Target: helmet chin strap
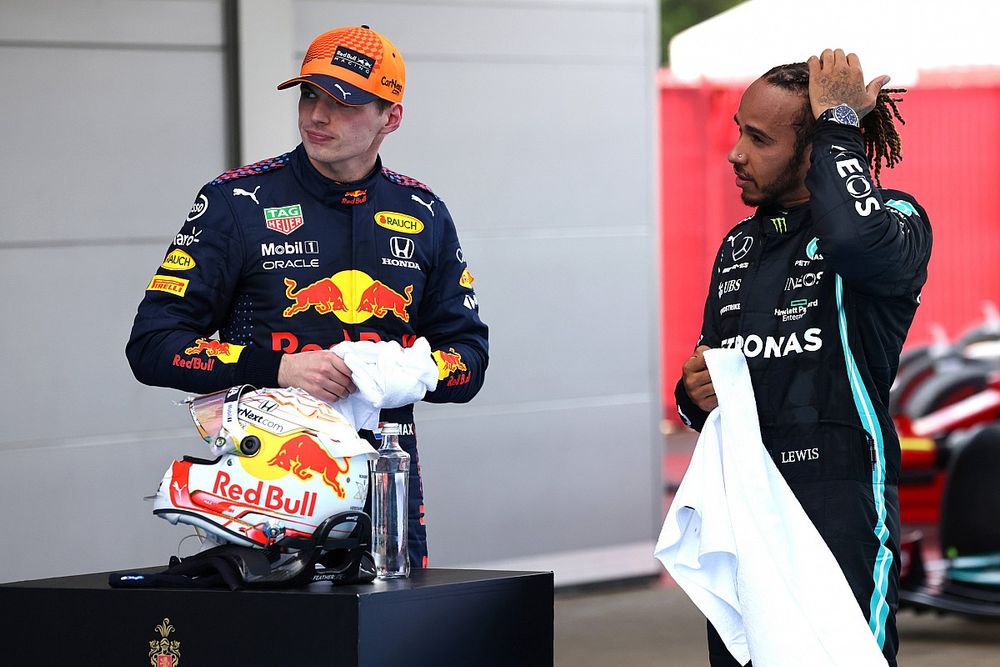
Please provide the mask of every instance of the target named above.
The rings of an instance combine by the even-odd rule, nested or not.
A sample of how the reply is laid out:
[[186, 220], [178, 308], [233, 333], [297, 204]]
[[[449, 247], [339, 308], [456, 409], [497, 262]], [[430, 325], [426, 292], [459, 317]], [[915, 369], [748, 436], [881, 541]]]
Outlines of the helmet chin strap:
[[243, 454], [240, 445], [248, 435], [239, 422], [239, 401], [243, 394], [254, 389], [252, 385], [246, 384], [231, 388], [226, 395], [222, 410], [222, 426], [218, 435], [210, 446], [213, 455], [218, 456], [225, 454], [234, 453], [238, 455]]

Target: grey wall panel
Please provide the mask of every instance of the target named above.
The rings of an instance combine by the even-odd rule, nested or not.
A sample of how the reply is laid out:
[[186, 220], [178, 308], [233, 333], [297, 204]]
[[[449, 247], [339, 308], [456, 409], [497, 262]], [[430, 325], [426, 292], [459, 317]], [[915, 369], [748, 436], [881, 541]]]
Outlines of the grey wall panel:
[[648, 540], [654, 513], [647, 494], [648, 425], [652, 402], [639, 400], [623, 405], [571, 405], [532, 412], [530, 404], [503, 414], [477, 415], [475, 411], [426, 409], [422, 405], [417, 413], [431, 558], [436, 566], [448, 566]]
[[160, 246], [61, 247], [0, 250], [0, 280], [5, 284], [21, 284], [23, 289], [7, 290], [6, 301], [8, 312], [27, 313], [26, 326], [0, 328], [0, 347], [10, 352], [7, 371], [26, 389], [17, 400], [0, 402], [0, 420], [7, 425], [0, 434], [0, 444], [79, 437], [173, 427], [183, 424], [187, 414], [170, 403], [185, 394], [170, 390], [144, 388], [134, 380], [123, 353], [137, 305], [167, 246]]
[[[535, 65], [531, 78], [526, 78], [523, 65], [504, 64], [487, 67], [418, 62], [410, 68], [416, 71], [407, 93], [403, 127], [385, 141], [383, 152], [386, 165], [424, 181], [439, 192], [460, 220], [460, 230], [488, 233], [543, 228], [648, 228], [652, 215], [646, 198], [650, 141], [645, 125], [647, 110], [642, 103], [645, 84], [643, 70], [604, 66], [583, 68], [556, 64]], [[514, 91], [525, 100], [499, 111], [495, 106], [501, 91]], [[597, 96], [591, 88], [615, 87], [617, 95]], [[566, 90], [549, 88], [552, 79], [565, 83]], [[479, 83], [490, 93], [481, 95], [473, 93]], [[637, 100], [624, 106], [618, 95]]]
[[[118, 51], [110, 49], [50, 49], [35, 47], [0, 47], [0, 78], [8, 90], [16, 90], [21, 103], [4, 107], [4, 148], [21, 159], [0, 161], [0, 181], [19, 185], [5, 203], [9, 220], [22, 223], [3, 225], [2, 242], [92, 241], [154, 236], [168, 240], [179, 228], [200, 186], [225, 169], [224, 86], [221, 52], [179, 51]], [[47, 72], [43, 81], [38, 72]]]
[[[0, 543], [0, 582], [166, 564], [182, 537], [193, 532], [190, 528], [173, 527], [152, 515], [152, 504], [141, 499], [153, 493], [172, 459], [181, 456], [189, 446], [186, 437], [170, 435], [132, 440], [116, 438], [105, 443], [92, 441], [15, 449], [0, 449], [0, 504], [12, 517], [11, 530]], [[188, 555], [193, 545], [185, 543]]]
[[596, 4], [584, 2], [561, 3], [539, 2], [387, 2], [343, 3], [306, 0], [298, 2], [296, 33], [303, 45], [321, 32], [336, 26], [366, 24], [389, 36], [402, 53], [408, 65], [421, 59], [491, 62], [520, 62], [530, 67], [544, 60], [576, 62], [585, 65], [616, 62], [642, 68], [644, 61], [649, 3]]
[[[222, 20], [222, 2], [218, 0], [63, 0], [30, 0], [0, 2], [0, 41], [46, 42], [56, 49], [68, 44], [94, 43], [101, 44], [119, 44], [124, 46], [155, 45], [171, 49], [198, 47], [220, 47], [223, 39]], [[66, 60], [77, 65], [80, 61]]]
[[[491, 361], [486, 384], [476, 400], [487, 404], [649, 391], [649, 360], [644, 352], [656, 321], [646, 301], [651, 289], [645, 258], [649, 237], [552, 237], [545, 238], [523, 237], [463, 241], [484, 320], [491, 325]], [[458, 414], [465, 408], [458, 406], [451, 408]]]
[[124, 344], [144, 288], [181, 223], [200, 185], [227, 167], [221, 0], [107, 2], [65, 0], [0, 4], [0, 81], [8, 93], [0, 135], [6, 158], [0, 165], [7, 215], [0, 236], [0, 284], [5, 285], [7, 323], [0, 334], [0, 346], [7, 352], [0, 417], [5, 426], [0, 441], [0, 506], [18, 511], [18, 537], [0, 542], [0, 581], [165, 563], [181, 536], [189, 532], [154, 519], [141, 497], [152, 493], [171, 459], [187, 453], [206, 453], [184, 410], [171, 404], [182, 393], [142, 387], [132, 377], [124, 357]]

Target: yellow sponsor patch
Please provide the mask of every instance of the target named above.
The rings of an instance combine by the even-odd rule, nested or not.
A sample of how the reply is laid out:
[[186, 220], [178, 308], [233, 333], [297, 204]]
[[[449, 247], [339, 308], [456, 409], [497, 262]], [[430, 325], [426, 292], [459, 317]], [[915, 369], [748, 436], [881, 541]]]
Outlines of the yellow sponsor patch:
[[212, 339], [198, 338], [193, 346], [189, 347], [184, 350], [185, 354], [190, 356], [204, 354], [209, 357], [214, 357], [219, 359], [223, 363], [229, 364], [237, 362], [245, 346], [220, 341]]
[[459, 284], [463, 287], [467, 288], [471, 288], [475, 279], [466, 267], [459, 279]]
[[189, 280], [187, 279], [161, 275], [158, 274], [153, 276], [146, 289], [148, 292], [152, 290], [165, 292], [182, 297], [185, 295]]
[[374, 219], [377, 224], [392, 231], [408, 234], [418, 234], [422, 232], [424, 228], [424, 223], [415, 217], [397, 212], [387, 211], [379, 211], [374, 215]]
[[171, 270], [182, 271], [188, 270], [197, 266], [195, 261], [186, 251], [179, 249], [173, 249], [166, 257], [160, 266], [165, 269]]
[[436, 350], [431, 353], [438, 368], [438, 379], [443, 380], [452, 374], [458, 371], [467, 371], [467, 367], [460, 354], [456, 352], [454, 348], [449, 348], [448, 352], [441, 350]]

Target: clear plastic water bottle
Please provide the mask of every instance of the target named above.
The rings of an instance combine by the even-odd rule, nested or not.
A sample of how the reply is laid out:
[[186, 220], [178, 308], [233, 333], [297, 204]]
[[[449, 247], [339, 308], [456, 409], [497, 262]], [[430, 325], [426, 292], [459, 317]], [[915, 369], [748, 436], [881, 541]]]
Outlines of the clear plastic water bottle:
[[409, 564], [407, 546], [408, 482], [410, 456], [399, 447], [400, 424], [384, 422], [381, 427], [382, 444], [379, 450], [379, 457], [374, 463], [373, 486], [373, 502], [372, 506], [374, 555], [377, 578], [385, 579], [409, 577]]

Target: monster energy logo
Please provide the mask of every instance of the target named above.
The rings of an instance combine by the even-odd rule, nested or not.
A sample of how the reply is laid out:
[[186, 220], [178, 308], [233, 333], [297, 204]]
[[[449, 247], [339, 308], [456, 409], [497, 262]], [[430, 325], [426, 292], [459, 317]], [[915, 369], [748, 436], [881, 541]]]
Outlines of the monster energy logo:
[[787, 232], [787, 225], [785, 217], [773, 217], [769, 219], [777, 232], [782, 233]]

